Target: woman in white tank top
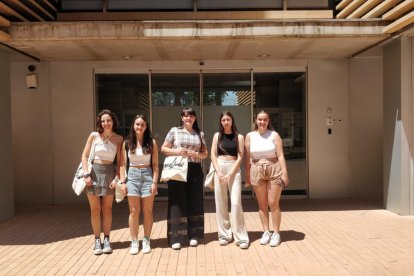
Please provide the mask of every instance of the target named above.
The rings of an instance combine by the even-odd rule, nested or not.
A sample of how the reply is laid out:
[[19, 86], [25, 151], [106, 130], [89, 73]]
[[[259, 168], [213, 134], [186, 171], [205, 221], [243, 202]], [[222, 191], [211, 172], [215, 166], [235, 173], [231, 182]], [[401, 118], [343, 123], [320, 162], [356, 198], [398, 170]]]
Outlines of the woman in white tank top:
[[140, 210], [142, 210], [144, 219], [143, 223], [144, 233], [144, 237], [142, 243], [142, 253], [151, 253], [150, 238], [153, 222], [153, 209], [154, 197], [157, 193], [158, 171], [158, 146], [150, 131], [146, 118], [142, 115], [137, 115], [134, 119], [131, 126], [128, 139], [124, 143], [122, 149], [123, 160], [120, 171], [121, 177], [120, 183], [122, 192], [128, 196], [129, 212], [129, 225], [132, 242], [130, 248], [130, 254], [134, 255], [139, 252], [138, 234]]
[[[121, 146], [124, 139], [113, 131], [118, 125], [117, 117], [109, 110], [101, 110], [97, 117], [97, 132], [92, 132], [88, 139], [82, 154], [82, 162], [84, 170], [84, 178], [86, 185], [86, 191], [91, 211], [91, 223], [95, 238], [93, 253], [97, 255], [104, 253], [112, 253], [109, 237], [112, 224], [112, 205], [114, 194], [114, 190], [119, 174], [119, 169], [121, 157]], [[89, 174], [87, 170], [87, 161], [93, 145], [94, 151], [92, 170]], [[101, 223], [104, 234], [103, 249], [100, 237], [101, 227]], [[115, 157], [117, 161], [116, 166], [114, 163]]]
[[[270, 243], [270, 246], [278, 246], [280, 243], [280, 237], [281, 211], [279, 205], [282, 189], [289, 184], [289, 180], [283, 150], [282, 140], [277, 132], [273, 130], [268, 112], [260, 111], [257, 115], [254, 124], [254, 130], [246, 135], [245, 143], [246, 165], [246, 185], [253, 185], [259, 207], [259, 214], [264, 232], [260, 240], [260, 244], [264, 245]], [[274, 233], [270, 234], [269, 221], [269, 207], [270, 207]]]

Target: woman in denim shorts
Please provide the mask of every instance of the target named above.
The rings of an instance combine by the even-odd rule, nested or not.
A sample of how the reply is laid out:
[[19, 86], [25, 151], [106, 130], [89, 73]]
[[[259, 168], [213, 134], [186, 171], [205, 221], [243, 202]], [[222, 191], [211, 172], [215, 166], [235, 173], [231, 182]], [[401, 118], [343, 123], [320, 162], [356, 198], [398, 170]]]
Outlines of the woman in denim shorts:
[[[260, 244], [264, 245], [270, 243], [270, 246], [278, 246], [280, 243], [280, 237], [281, 211], [279, 205], [282, 189], [289, 184], [289, 180], [283, 150], [282, 140], [278, 133], [273, 130], [268, 112], [260, 111], [257, 115], [254, 124], [254, 130], [246, 135], [245, 144], [246, 152], [246, 185], [253, 185], [259, 207], [259, 214], [264, 232], [260, 240]], [[274, 233], [272, 235], [269, 230], [269, 207], [270, 207]]]
[[139, 223], [139, 215], [142, 207], [144, 219], [143, 225], [144, 227], [144, 237], [142, 243], [142, 252], [145, 254], [151, 252], [150, 242], [150, 238], [153, 222], [153, 207], [154, 197], [157, 193], [158, 167], [158, 149], [157, 144], [151, 133], [144, 115], [137, 115], [134, 119], [130, 130], [128, 139], [123, 143], [122, 151], [123, 161], [121, 167], [121, 178], [120, 182], [122, 192], [128, 196], [128, 200], [130, 213], [129, 218], [129, 227], [132, 240], [129, 254], [136, 255], [139, 251], [138, 235]]

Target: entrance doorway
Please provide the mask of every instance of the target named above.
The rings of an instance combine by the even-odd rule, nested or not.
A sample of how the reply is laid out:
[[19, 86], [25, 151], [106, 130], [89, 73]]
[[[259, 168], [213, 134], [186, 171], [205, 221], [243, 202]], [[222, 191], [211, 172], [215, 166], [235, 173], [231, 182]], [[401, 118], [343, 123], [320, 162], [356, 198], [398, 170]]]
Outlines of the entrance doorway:
[[[306, 107], [306, 72], [282, 73], [271, 72], [255, 73], [250, 70], [241, 70], [232, 72], [206, 71], [182, 72], [177, 73], [151, 72], [147, 74], [95, 74], [97, 111], [106, 108], [113, 110], [119, 117], [121, 126], [118, 132], [124, 136], [128, 134], [132, 119], [136, 114], [143, 114], [149, 119], [153, 135], [160, 147], [163, 143], [166, 135], [170, 128], [180, 124], [180, 113], [184, 107], [191, 107], [196, 111], [199, 124], [204, 132], [208, 149], [211, 153], [212, 137], [219, 127], [219, 116], [222, 111], [227, 110], [233, 113], [239, 132], [245, 136], [252, 128], [254, 115], [261, 110], [269, 112], [273, 126], [279, 133], [283, 140], [284, 151], [291, 182], [289, 186], [283, 191], [283, 195], [290, 195], [307, 196], [307, 190]], [[167, 195], [167, 184], [160, 182], [158, 199], [165, 199]], [[254, 192], [249, 188], [243, 188], [243, 197], [252, 197]], [[203, 168], [206, 173], [211, 163], [208, 157], [203, 163]], [[205, 198], [214, 197], [213, 191], [205, 190]], [[160, 154], [159, 162], [161, 171], [164, 156]], [[244, 164], [242, 166], [243, 184], [244, 182]]]

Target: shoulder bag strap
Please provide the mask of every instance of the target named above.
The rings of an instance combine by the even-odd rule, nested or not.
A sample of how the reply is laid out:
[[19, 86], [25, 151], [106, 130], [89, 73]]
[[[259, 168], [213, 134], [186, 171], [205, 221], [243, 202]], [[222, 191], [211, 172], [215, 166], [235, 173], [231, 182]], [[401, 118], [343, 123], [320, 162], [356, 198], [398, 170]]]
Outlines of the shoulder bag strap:
[[94, 133], [94, 137], [90, 152], [88, 159], [89, 163], [92, 163], [94, 159], [95, 155], [95, 147], [96, 143], [97, 135], [99, 135], [98, 133]]
[[178, 127], [176, 127], [175, 130], [175, 138], [174, 143], [178, 146], [176, 147], [181, 148], [181, 146], [179, 140], [178, 131]]

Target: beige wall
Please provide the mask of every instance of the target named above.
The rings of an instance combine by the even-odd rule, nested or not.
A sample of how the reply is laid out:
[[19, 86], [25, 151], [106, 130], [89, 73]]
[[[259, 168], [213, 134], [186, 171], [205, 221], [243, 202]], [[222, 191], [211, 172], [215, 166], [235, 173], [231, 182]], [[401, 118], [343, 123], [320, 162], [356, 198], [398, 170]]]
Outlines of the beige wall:
[[[95, 107], [94, 98], [94, 70], [98, 72], [115, 72], [119, 73], [146, 72], [150, 69], [156, 70], [184, 68], [199, 69], [197, 62], [57, 62], [38, 64], [39, 88], [35, 91], [28, 91], [23, 82], [29, 63], [12, 62], [12, 72], [13, 148], [14, 152], [15, 176], [19, 176], [16, 180], [16, 200], [18, 204], [35, 205], [47, 204], [86, 203], [84, 196], [77, 197], [71, 190], [70, 184], [87, 136], [93, 128]], [[368, 187], [361, 190], [350, 187], [349, 182], [351, 169], [349, 165], [350, 137], [349, 121], [350, 107], [350, 61], [345, 59], [339, 60], [309, 60], [225, 61], [209, 61], [203, 69], [226, 68], [252, 68], [256, 71], [304, 71], [308, 65], [308, 119], [309, 141], [309, 195], [314, 198], [336, 198], [353, 196], [354, 190], [357, 195], [362, 192], [367, 193]], [[325, 119], [329, 115], [336, 119], [332, 135], [328, 135]], [[357, 177], [358, 181], [365, 179], [375, 179], [378, 172], [369, 171]], [[359, 70], [371, 66], [359, 63], [354, 66]], [[35, 130], [29, 138], [26, 131], [31, 128]], [[32, 163], [39, 166], [27, 166], [28, 156]], [[332, 114], [326, 114], [328, 106], [334, 110]], [[354, 113], [362, 112], [359, 105]], [[357, 128], [356, 133], [361, 133], [361, 129]]]
[[[311, 198], [345, 198], [350, 196], [349, 191], [348, 145], [349, 141], [349, 60], [345, 59], [331, 60], [310, 60], [308, 70], [308, 141], [309, 163], [309, 194]], [[326, 117], [331, 117], [335, 119], [331, 135], [328, 134], [328, 127], [326, 124]], [[328, 113], [328, 108], [332, 108], [332, 113]]]
[[13, 217], [14, 213], [14, 202], [13, 179], [13, 162], [11, 146], [12, 142], [11, 135], [12, 124], [11, 113], [11, 103], [10, 72], [10, 56], [9, 52], [1, 48], [0, 49], [0, 114], [2, 129], [2, 133], [0, 136], [0, 173], [1, 177], [0, 184], [0, 222]]
[[350, 64], [350, 130], [349, 153], [349, 161], [350, 171], [349, 173], [350, 197], [369, 197], [382, 198], [383, 191], [382, 186], [382, 154], [383, 132], [383, 106], [382, 73], [382, 57], [364, 57], [362, 58], [352, 58]]

